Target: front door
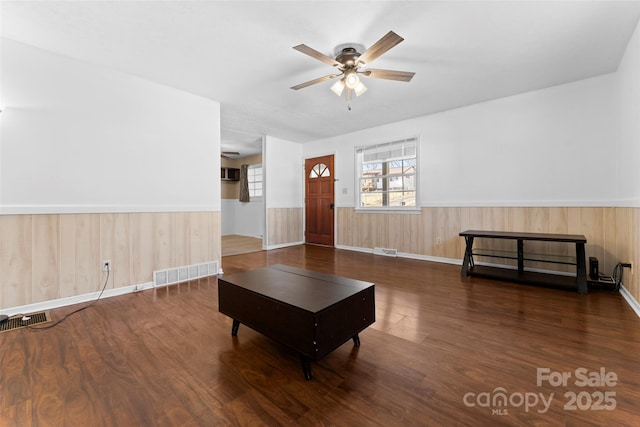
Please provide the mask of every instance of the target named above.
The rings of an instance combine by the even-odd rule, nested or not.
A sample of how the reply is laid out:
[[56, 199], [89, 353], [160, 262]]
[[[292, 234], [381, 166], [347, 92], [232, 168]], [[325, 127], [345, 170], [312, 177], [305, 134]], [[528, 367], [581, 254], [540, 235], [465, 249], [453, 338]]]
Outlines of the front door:
[[305, 243], [334, 246], [334, 155], [325, 156], [305, 160], [306, 183], [305, 188], [305, 207], [306, 211], [305, 222]]

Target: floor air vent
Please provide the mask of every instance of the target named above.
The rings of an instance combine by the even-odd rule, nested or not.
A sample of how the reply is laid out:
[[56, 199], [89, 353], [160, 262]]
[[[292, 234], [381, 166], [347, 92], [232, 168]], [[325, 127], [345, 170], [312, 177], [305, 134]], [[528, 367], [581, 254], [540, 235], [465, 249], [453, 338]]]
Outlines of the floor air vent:
[[196, 279], [218, 274], [218, 262], [216, 261], [164, 270], [154, 271], [153, 274], [153, 283], [154, 287], [160, 287]]
[[374, 248], [374, 249], [373, 253], [377, 255], [382, 255], [386, 256], [395, 257], [397, 256], [397, 249], [381, 248]]
[[[51, 319], [48, 311], [43, 311], [45, 312], [41, 312], [25, 315], [21, 315], [14, 317], [9, 318], [6, 322], [0, 324], [0, 332], [4, 332], [21, 328], [28, 326], [40, 324], [49, 322]], [[30, 319], [22, 321], [23, 317], [27, 317]]]

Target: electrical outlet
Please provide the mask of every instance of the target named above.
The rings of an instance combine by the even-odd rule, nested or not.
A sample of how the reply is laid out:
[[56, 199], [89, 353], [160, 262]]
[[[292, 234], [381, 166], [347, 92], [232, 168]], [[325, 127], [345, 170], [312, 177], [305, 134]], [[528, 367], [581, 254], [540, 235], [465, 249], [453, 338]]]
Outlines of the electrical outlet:
[[442, 244], [442, 240], [441, 237], [436, 237], [435, 242], [436, 245], [440, 245]]
[[111, 260], [104, 260], [102, 264], [102, 270], [106, 272], [109, 272], [111, 269]]

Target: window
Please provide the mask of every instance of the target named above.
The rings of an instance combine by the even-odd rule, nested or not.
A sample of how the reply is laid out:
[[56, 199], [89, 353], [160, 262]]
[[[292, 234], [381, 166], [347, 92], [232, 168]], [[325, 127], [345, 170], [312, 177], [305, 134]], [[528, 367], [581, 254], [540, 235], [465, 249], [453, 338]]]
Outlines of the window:
[[247, 172], [248, 184], [249, 192], [251, 199], [259, 198], [262, 197], [262, 187], [263, 179], [262, 164], [257, 164], [255, 165], [250, 165]]
[[321, 163], [319, 164], [314, 165], [310, 172], [309, 177], [310, 178], [312, 179], [320, 177], [328, 177], [330, 176], [330, 172], [326, 164]]
[[416, 209], [417, 179], [417, 138], [411, 138], [393, 142], [356, 148], [356, 164], [358, 172], [358, 209]]

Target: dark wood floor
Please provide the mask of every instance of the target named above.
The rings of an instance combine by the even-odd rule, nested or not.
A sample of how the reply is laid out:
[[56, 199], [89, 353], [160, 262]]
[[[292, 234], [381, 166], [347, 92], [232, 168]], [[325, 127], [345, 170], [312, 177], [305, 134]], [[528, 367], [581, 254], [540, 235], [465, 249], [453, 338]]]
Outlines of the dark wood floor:
[[[330, 425], [367, 426], [452, 425], [640, 425], [640, 321], [618, 294], [599, 290], [582, 296], [572, 292], [476, 279], [461, 279], [457, 266], [306, 246], [222, 258], [225, 274], [279, 263], [376, 282], [376, 323], [360, 334], [361, 347], [353, 347], [351, 340], [313, 365], [314, 380], [304, 381], [297, 354], [243, 326], [236, 340], [230, 336], [231, 320], [217, 312], [217, 278], [105, 299], [49, 331], [35, 332], [22, 329], [0, 334], [0, 426], [103, 426]], [[577, 386], [576, 370], [583, 368], [592, 376], [601, 369], [617, 375], [616, 385]], [[566, 386], [537, 385], [537, 367], [571, 374]], [[76, 307], [52, 310], [55, 319]], [[547, 411], [539, 396], [551, 401]], [[506, 406], [493, 399], [507, 396]], [[532, 403], [527, 409], [520, 398]]]
[[222, 257], [254, 252], [262, 250], [263, 240], [260, 238], [251, 237], [239, 235], [223, 235], [221, 241]]

